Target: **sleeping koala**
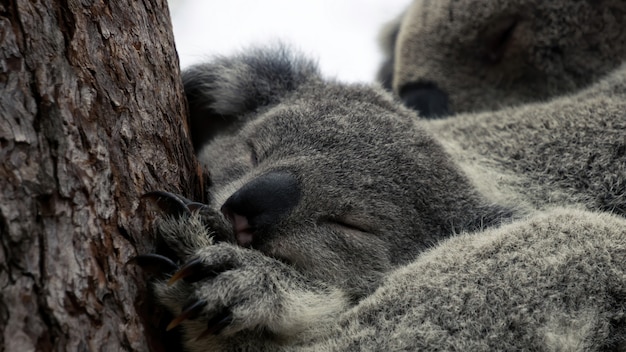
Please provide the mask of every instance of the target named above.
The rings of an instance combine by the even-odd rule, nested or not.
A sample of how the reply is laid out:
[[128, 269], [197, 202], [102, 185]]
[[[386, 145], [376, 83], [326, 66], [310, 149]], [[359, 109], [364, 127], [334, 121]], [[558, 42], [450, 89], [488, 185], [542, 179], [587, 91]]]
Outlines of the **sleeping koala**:
[[156, 299], [176, 316], [168, 328], [181, 329], [184, 347], [190, 351], [514, 350], [617, 350], [626, 348], [626, 153], [626, 66], [579, 94], [520, 109], [469, 115], [462, 119], [420, 120], [380, 88], [324, 80], [312, 63], [283, 49], [253, 51], [192, 67], [183, 76], [191, 113], [190, 124], [199, 159], [212, 178], [208, 205], [165, 192], [153, 192], [146, 195], [166, 214], [158, 229], [171, 255], [143, 254], [134, 260], [140, 265], [159, 269], [154, 285]]
[[594, 82], [615, 69], [626, 59], [626, 2], [622, 0], [610, 0], [596, 1], [486, 0], [440, 1], [416, 0], [400, 17], [389, 24], [381, 34], [382, 47], [387, 58], [378, 75], [378, 79], [399, 95], [407, 105], [419, 111], [421, 117], [442, 117], [454, 113], [486, 111], [536, 101], [545, 101], [553, 97], [578, 91]]

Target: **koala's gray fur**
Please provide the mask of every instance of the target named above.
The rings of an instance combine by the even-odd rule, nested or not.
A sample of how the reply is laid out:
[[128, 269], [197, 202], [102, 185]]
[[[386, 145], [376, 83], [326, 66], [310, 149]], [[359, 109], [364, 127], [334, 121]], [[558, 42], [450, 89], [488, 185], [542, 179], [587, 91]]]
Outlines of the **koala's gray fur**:
[[485, 111], [535, 101], [545, 101], [553, 97], [580, 90], [617, 68], [626, 58], [626, 0], [580, 1], [502, 0], [473, 0], [453, 1], [416, 0], [401, 17], [393, 22], [383, 32], [382, 46], [387, 58], [379, 74], [379, 79], [390, 86], [402, 97], [413, 84], [433, 83], [448, 94], [450, 109], [456, 113]]
[[[166, 219], [159, 231], [185, 266], [174, 277], [187, 277], [168, 286], [163, 280], [155, 283], [156, 297], [174, 314], [187, 318], [182, 324], [183, 342], [188, 351], [276, 351], [497, 350], [596, 351], [626, 349], [626, 65], [582, 92], [542, 103], [443, 120], [421, 120], [379, 88], [323, 80], [312, 63], [279, 49], [218, 59], [185, 72], [183, 78], [192, 109], [192, 122], [214, 127], [206, 133], [196, 134], [199, 158], [211, 176], [210, 202], [188, 216]], [[259, 179], [280, 173], [292, 175], [297, 181], [297, 203], [268, 226], [255, 231], [251, 242], [233, 226], [233, 215], [223, 208], [234, 194]]]
[[305, 350], [320, 351], [622, 351], [625, 346], [626, 271], [623, 264], [626, 257], [626, 220], [618, 217], [579, 211], [559, 209], [531, 218], [477, 234], [466, 234], [452, 238], [420, 256], [415, 262], [393, 272], [379, 290], [355, 307], [343, 314], [327, 340]]

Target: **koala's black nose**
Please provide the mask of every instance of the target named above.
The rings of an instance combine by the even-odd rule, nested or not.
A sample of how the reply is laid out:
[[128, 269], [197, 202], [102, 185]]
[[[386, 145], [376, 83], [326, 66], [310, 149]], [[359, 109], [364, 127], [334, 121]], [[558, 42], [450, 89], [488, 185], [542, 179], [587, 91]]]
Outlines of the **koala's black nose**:
[[275, 224], [286, 214], [298, 204], [300, 197], [300, 187], [297, 179], [292, 173], [284, 171], [275, 171], [260, 176], [250, 181], [228, 198], [222, 207], [222, 213], [232, 222], [237, 242], [243, 246], [250, 246], [258, 229]]
[[449, 115], [448, 102], [448, 97], [446, 93], [440, 89], [434, 84], [430, 82], [418, 82], [406, 85], [401, 89], [399, 95], [406, 106], [418, 111], [420, 116], [426, 118], [440, 118]]

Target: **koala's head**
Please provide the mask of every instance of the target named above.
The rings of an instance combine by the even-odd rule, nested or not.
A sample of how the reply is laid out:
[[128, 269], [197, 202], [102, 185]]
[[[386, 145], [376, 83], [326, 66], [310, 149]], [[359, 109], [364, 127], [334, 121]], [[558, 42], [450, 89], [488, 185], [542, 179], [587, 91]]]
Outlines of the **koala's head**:
[[253, 51], [245, 55], [222, 59], [192, 68], [184, 73], [184, 82], [191, 109], [191, 128], [196, 131], [194, 142], [198, 149], [198, 157], [211, 177], [210, 208], [223, 214], [213, 226], [216, 238], [252, 248], [293, 265], [310, 278], [329, 281], [344, 288], [357, 298], [369, 292], [386, 272], [396, 265], [407, 261], [445, 236], [488, 220], [494, 211], [483, 203], [437, 143], [421, 129], [415, 115], [380, 89], [357, 85], [351, 86], [323, 81], [312, 63], [296, 58], [282, 50], [269, 51]]
[[626, 0], [560, 0], [554, 1], [532, 0], [415, 0], [405, 13], [382, 33], [389, 61], [381, 70], [379, 78], [387, 83], [405, 102], [427, 117], [446, 114], [450, 112], [465, 112], [489, 110], [521, 103], [542, 100], [576, 90], [587, 85], [615, 68], [626, 59]]

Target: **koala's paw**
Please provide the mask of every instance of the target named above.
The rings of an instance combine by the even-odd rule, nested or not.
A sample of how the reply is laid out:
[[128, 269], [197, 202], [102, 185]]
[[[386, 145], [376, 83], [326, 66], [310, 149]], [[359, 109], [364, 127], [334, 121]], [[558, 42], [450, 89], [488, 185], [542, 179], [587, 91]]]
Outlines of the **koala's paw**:
[[175, 318], [167, 326], [168, 331], [181, 325], [187, 341], [202, 340], [213, 336], [228, 337], [245, 330], [276, 335], [288, 335], [302, 327], [297, 317], [290, 317], [289, 311], [294, 307], [294, 298], [300, 293], [314, 289], [294, 268], [254, 250], [223, 242], [214, 243], [209, 224], [213, 224], [211, 210], [204, 204], [193, 202], [183, 197], [168, 192], [151, 192], [143, 196], [151, 201], [164, 216], [156, 225], [159, 236], [172, 253], [163, 256], [157, 247], [157, 253], [139, 255], [131, 261], [154, 275], [153, 285], [156, 301], [167, 308]]
[[155, 294], [158, 301], [165, 306], [176, 316], [168, 326], [168, 330], [182, 324], [186, 335], [190, 338], [200, 339], [218, 334], [228, 336], [243, 330], [254, 330], [279, 334], [290, 327], [285, 326], [284, 308], [290, 291], [294, 285], [298, 287], [298, 274], [290, 267], [257, 251], [243, 248], [227, 243], [219, 243], [201, 249], [193, 256], [166, 281], [160, 281], [155, 284]]
[[153, 191], [143, 195], [142, 199], [153, 205], [160, 214], [160, 218], [156, 219], [156, 231], [158, 236], [157, 252], [179, 261], [184, 261], [196, 252], [200, 248], [213, 244], [214, 234], [209, 224], [216, 224], [219, 216], [206, 205], [169, 192], [159, 191]]

